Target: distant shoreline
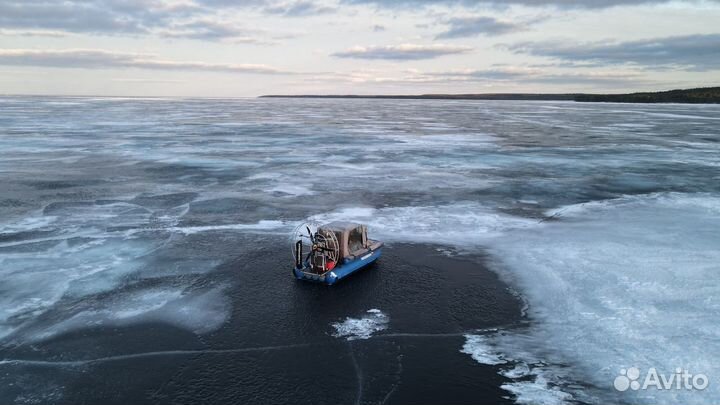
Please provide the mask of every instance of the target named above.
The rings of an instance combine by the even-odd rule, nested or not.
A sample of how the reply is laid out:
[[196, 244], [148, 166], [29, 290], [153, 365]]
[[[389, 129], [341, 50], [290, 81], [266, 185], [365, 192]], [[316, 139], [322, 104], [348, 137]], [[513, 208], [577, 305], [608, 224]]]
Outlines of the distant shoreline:
[[496, 93], [474, 94], [433, 94], [411, 95], [265, 95], [260, 98], [302, 98], [325, 99], [383, 99], [406, 100], [510, 100], [533, 101], [561, 101], [594, 102], [645, 103], [689, 103], [694, 104], [709, 103], [713, 104], [720, 103], [720, 87], [704, 87], [706, 88], [683, 89], [653, 92], [641, 92], [622, 94], [561, 93], [551, 94], [525, 93]]

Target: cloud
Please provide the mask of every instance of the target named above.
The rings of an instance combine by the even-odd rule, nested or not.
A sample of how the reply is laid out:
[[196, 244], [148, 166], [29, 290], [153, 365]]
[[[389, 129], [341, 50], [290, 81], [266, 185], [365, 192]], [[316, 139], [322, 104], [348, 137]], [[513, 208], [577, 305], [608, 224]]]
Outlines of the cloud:
[[[311, 16], [337, 12], [338, 5], [349, 4], [396, 8], [438, 5], [472, 7], [480, 5], [499, 6], [515, 5], [534, 6], [552, 6], [560, 8], [603, 8], [611, 6], [665, 3], [672, 0], [347, 0], [65, 0], [61, 1], [41, 0], [0, 0], [0, 29], [21, 30], [28, 32], [56, 32], [109, 35], [155, 35], [211, 41], [229, 41], [251, 43], [267, 43], [273, 41], [254, 35], [246, 35], [222, 22], [233, 16], [247, 20], [247, 11], [286, 17]], [[454, 38], [477, 35], [498, 35], [522, 29], [523, 25], [489, 19], [489, 17], [469, 17], [450, 20], [448, 31], [439, 34], [438, 38]], [[204, 21], [206, 26], [189, 29], [199, 20]], [[705, 0], [706, 3], [719, 4], [720, 0]], [[172, 34], [172, 32], [183, 26], [186, 30]], [[700, 2], [691, 0], [674, 0], [689, 3]], [[208, 26], [215, 20], [216, 27]]]
[[521, 31], [527, 29], [524, 25], [507, 21], [503, 21], [487, 16], [470, 17], [452, 18], [447, 21], [449, 28], [445, 31], [437, 35], [435, 39], [447, 39], [467, 37], [482, 35], [493, 36]]
[[[474, 6], [482, 5], [489, 6], [501, 6], [518, 5], [532, 7], [552, 7], [568, 9], [594, 9], [607, 8], [617, 6], [626, 6], [667, 3], [674, 0], [340, 0], [347, 4], [370, 4], [381, 7], [389, 7], [393, 8], [426, 6], [439, 5], [451, 5]], [[697, 3], [700, 1], [690, 0], [680, 0], [681, 2], [690, 3]], [[711, 3], [719, 3], [720, 0], [705, 0]]]
[[574, 84], [581, 83], [595, 84], [602, 83], [627, 83], [631, 81], [637, 81], [641, 76], [638, 72], [616, 71], [549, 71], [541, 69], [521, 66], [504, 66], [486, 69], [457, 71], [435, 72], [429, 75], [445, 78], [453, 78], [457, 80], [480, 81], [510, 81], [522, 83], [570, 83]]
[[138, 34], [147, 33], [152, 28], [165, 25], [172, 19], [186, 16], [198, 11], [196, 7], [181, 3], [169, 3], [156, 0], [75, 0], [57, 1], [35, 0], [2, 0], [0, 4], [0, 27], [6, 28], [56, 30], [79, 33], [128, 34]]
[[548, 71], [541, 69], [529, 67], [518, 67], [511, 66], [486, 69], [457, 71], [435, 72], [428, 75], [446, 79], [474, 81], [510, 81], [524, 83], [547, 83], [570, 84], [608, 84], [631, 83], [637, 82], [641, 77], [641, 73], [630, 71]]
[[179, 38], [209, 41], [226, 41], [238, 43], [271, 44], [275, 42], [264, 39], [264, 33], [259, 30], [253, 30], [244, 28], [235, 23], [217, 21], [208, 19], [203, 19], [185, 22], [174, 23], [167, 28], [157, 33], [161, 36], [171, 38]]
[[32, 37], [48, 37], [57, 38], [64, 37], [68, 35], [67, 33], [62, 31], [42, 30], [32, 30], [0, 29], [0, 36], [9, 36]]
[[331, 13], [337, 11], [336, 1], [332, 0], [328, 1], [308, 0], [194, 0], [195, 4], [199, 5], [204, 11], [224, 11], [246, 9], [253, 9], [265, 14], [276, 15], [287, 17], [297, 17], [318, 15]]
[[0, 49], [0, 65], [64, 68], [102, 69], [115, 68], [128, 68], [171, 71], [199, 71], [254, 74], [293, 74], [292, 72], [288, 72], [264, 65], [258, 64], [222, 64], [191, 61], [174, 61], [158, 59], [155, 55], [116, 52], [94, 49], [39, 50], [34, 49]]
[[291, 17], [315, 15], [333, 12], [335, 8], [310, 0], [291, 0], [287, 1], [267, 0], [249, 0], [241, 1], [219, 0], [172, 1], [166, 0], [68, 0], [60, 1], [38, 0], [0, 0], [0, 29], [23, 30], [27, 32], [58, 32], [103, 35], [155, 35], [212, 41], [221, 40], [261, 43], [266, 41], [247, 35], [246, 31], [223, 20], [229, 15], [239, 15], [238, 10], [252, 9], [261, 13]]
[[270, 14], [275, 14], [290, 17], [297, 17], [317, 15], [325, 14], [335, 12], [336, 8], [306, 0], [298, 0], [295, 1], [271, 4], [263, 8], [263, 11]]
[[466, 53], [471, 51], [472, 47], [437, 44], [431, 45], [400, 44], [402, 45], [358, 47], [351, 48], [345, 51], [334, 53], [332, 56], [343, 58], [368, 59], [371, 60], [394, 60], [398, 61], [407, 60], [412, 60], [433, 59], [441, 56]]
[[377, 70], [360, 70], [348, 73], [337, 72], [320, 76], [309, 76], [302, 80], [321, 83], [331, 81], [360, 84], [371, 83], [416, 84], [430, 83], [439, 84], [461, 83], [476, 84], [546, 84], [624, 86], [643, 84], [648, 83], [640, 73], [631, 71], [549, 71], [521, 66], [500, 66], [484, 69], [471, 69], [425, 72], [413, 69], [409, 69], [400, 74], [390, 74]]
[[516, 80], [522, 78], [535, 77], [542, 74], [542, 70], [536, 68], [516, 67], [500, 67], [485, 69], [471, 69], [455, 70], [427, 73], [428, 76], [456, 80]]
[[160, 84], [171, 84], [184, 83], [187, 81], [181, 80], [170, 79], [140, 78], [114, 78], [110, 80], [113, 82], [145, 84], [147, 83]]
[[701, 71], [720, 69], [720, 34], [677, 36], [620, 42], [567, 43], [558, 41], [548, 42], [528, 42], [515, 44], [505, 47], [513, 52], [518, 53], [547, 57], [571, 63], [582, 63], [594, 65], [633, 65], [645, 67], [665, 69], [683, 69]]

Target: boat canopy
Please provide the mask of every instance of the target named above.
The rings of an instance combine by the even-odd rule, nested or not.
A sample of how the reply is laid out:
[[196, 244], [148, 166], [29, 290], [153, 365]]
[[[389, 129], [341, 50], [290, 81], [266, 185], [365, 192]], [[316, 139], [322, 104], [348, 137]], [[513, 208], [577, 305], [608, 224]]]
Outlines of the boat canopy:
[[335, 221], [322, 226], [318, 231], [325, 232], [333, 232], [338, 241], [341, 258], [349, 258], [363, 254], [368, 250], [367, 226], [361, 224], [344, 221]]

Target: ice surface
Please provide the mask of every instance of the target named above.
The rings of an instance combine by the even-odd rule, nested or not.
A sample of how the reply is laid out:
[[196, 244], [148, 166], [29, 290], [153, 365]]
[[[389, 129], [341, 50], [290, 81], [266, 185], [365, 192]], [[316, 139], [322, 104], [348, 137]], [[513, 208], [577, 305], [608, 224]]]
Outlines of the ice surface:
[[[347, 219], [368, 223], [372, 236], [382, 240], [446, 243], [457, 247], [488, 246], [496, 259], [494, 268], [512, 284], [518, 286], [529, 305], [529, 315], [537, 324], [529, 335], [504, 337], [502, 343], [489, 347], [487, 337], [470, 337], [462, 350], [478, 361], [487, 364], [502, 364], [506, 358], [548, 362], [548, 367], [531, 369], [532, 380], [517, 381], [504, 387], [517, 396], [519, 402], [561, 403], [585, 395], [576, 388], [559, 388], [547, 381], [590, 381], [601, 389], [585, 398], [603, 398], [620, 368], [632, 366], [673, 370], [677, 367], [688, 367], [697, 373], [720, 374], [720, 370], [707, 357], [708, 351], [720, 355], [720, 331], [713, 327], [715, 314], [720, 313], [720, 282], [717, 276], [720, 272], [720, 198], [707, 194], [653, 193], [561, 207], [545, 212], [552, 221], [539, 221], [502, 214], [477, 204], [459, 204], [433, 207], [349, 208], [315, 217], [321, 220]], [[711, 387], [701, 394], [691, 392], [643, 394], [660, 402], [680, 400], [699, 403], [718, 393]], [[374, 325], [369, 319], [348, 319], [347, 327], [367, 328]], [[639, 397], [627, 392], [623, 398], [630, 401]]]
[[[199, 256], [176, 263], [157, 263], [151, 260], [157, 251], [182, 242], [181, 238], [212, 231], [261, 232], [285, 226], [281, 221], [262, 220], [256, 223], [187, 227], [176, 226], [182, 217], [188, 213], [187, 200], [194, 198], [188, 193], [146, 194], [120, 201], [74, 202], [53, 202], [31, 216], [0, 224], [0, 276], [4, 279], [0, 289], [0, 339], [10, 339], [17, 343], [41, 340], [80, 328], [104, 325], [126, 325], [149, 320], [166, 323], [198, 333], [204, 333], [220, 326], [230, 311], [221, 289], [207, 291], [188, 289], [189, 285], [173, 283], [162, 287], [144, 287], [125, 292], [128, 282], [148, 278], [171, 277], [175, 274], [190, 275], [208, 271], [221, 262]], [[120, 289], [110, 296], [102, 293]]]
[[200, 334], [216, 329], [225, 322], [229, 313], [229, 304], [227, 299], [219, 289], [203, 291], [192, 291], [185, 292], [165, 287], [163, 288], [145, 289], [135, 292], [115, 294], [111, 300], [95, 303], [89, 308], [82, 309], [67, 319], [44, 328], [31, 336], [31, 340], [40, 340], [49, 338], [65, 332], [88, 327], [103, 326], [123, 326], [135, 323], [153, 321], [168, 324]]
[[359, 318], [354, 318], [348, 317], [342, 322], [333, 323], [332, 326], [335, 330], [334, 337], [345, 338], [350, 341], [360, 339], [369, 339], [375, 333], [387, 329], [389, 322], [389, 317], [378, 309], [370, 309], [365, 314]]
[[558, 373], [562, 368], [558, 364], [548, 365], [544, 360], [540, 360], [530, 348], [537, 344], [532, 338], [521, 332], [503, 331], [485, 331], [481, 334], [471, 334], [465, 335], [466, 341], [461, 350], [462, 353], [470, 354], [473, 359], [481, 364], [499, 366], [499, 374], [511, 380], [500, 386], [513, 395], [516, 402], [522, 404], [573, 404], [575, 397], [570, 393], [568, 388], [573, 381], [572, 376]]
[[316, 193], [312, 190], [310, 188], [295, 184], [286, 184], [278, 184], [266, 190], [268, 192], [273, 193], [286, 194], [292, 196], [308, 196]]
[[573, 396], [563, 391], [558, 388], [548, 384], [548, 381], [541, 375], [537, 375], [533, 381], [523, 381], [504, 384], [500, 387], [514, 394], [516, 403], [520, 404], [537, 405], [552, 405], [569, 404], [573, 403]]
[[538, 220], [518, 217], [501, 213], [476, 203], [461, 203], [437, 206], [392, 207], [377, 209], [362, 207], [346, 208], [335, 212], [318, 215], [311, 219], [326, 222], [337, 220], [356, 221], [368, 225], [370, 237], [386, 241], [406, 241], [448, 244], [461, 247], [476, 246], [513, 229], [522, 229], [536, 225]]
[[237, 224], [217, 225], [207, 226], [185, 227], [169, 227], [165, 230], [172, 232], [179, 232], [188, 235], [198, 233], [215, 231], [238, 230], [272, 230], [285, 227], [288, 225], [281, 221], [269, 220], [262, 220], [255, 224]]
[[502, 354], [497, 352], [497, 350], [490, 346], [485, 336], [479, 335], [465, 335], [466, 341], [461, 351], [463, 353], [470, 354], [473, 359], [482, 364], [495, 365], [503, 364], [507, 363]]
[[[611, 388], [612, 381], [621, 368], [635, 366], [647, 370], [650, 366], [671, 372], [679, 366], [710, 375], [720, 374], [720, 369], [708, 358], [708, 353], [720, 354], [720, 331], [713, 326], [720, 304], [716, 298], [720, 293], [720, 198], [707, 194], [653, 193], [561, 207], [545, 213], [554, 221], [529, 220], [496, 213], [476, 204], [431, 207], [351, 208], [316, 217], [323, 220], [348, 219], [369, 223], [372, 235], [380, 239], [423, 242], [434, 241], [462, 247], [472, 244], [489, 246], [497, 259], [495, 269], [513, 284], [518, 286], [529, 303], [529, 315], [537, 324], [530, 335], [521, 337], [505, 336], [500, 349], [489, 346], [486, 337], [470, 336], [462, 350], [483, 364], [503, 364], [507, 355], [523, 360], [517, 355], [531, 349], [532, 361], [547, 361], [550, 365], [532, 380], [510, 383], [506, 388], [518, 396], [518, 402], [558, 403], [574, 398], [574, 394], [548, 384], [551, 374], [554, 379], [591, 381], [603, 389]], [[720, 392], [711, 387], [703, 392], [672, 392], [642, 393], [658, 401], [700, 403]], [[631, 401], [640, 398], [629, 391], [624, 398]], [[568, 369], [560, 364], [574, 364]]]
[[[720, 135], [717, 129], [719, 106], [586, 104], [559, 102], [483, 102], [362, 100], [178, 100], [102, 98], [0, 98], [0, 278], [0, 345], [21, 344], [95, 325], [127, 325], [152, 319], [202, 334], [224, 324], [229, 310], [221, 280], [213, 280], [213, 287], [197, 288], [198, 275], [211, 276], [215, 267], [254, 249], [243, 237], [284, 244], [283, 234], [304, 218], [353, 220], [369, 224], [371, 237], [390, 242], [430, 242], [489, 255], [492, 265], [528, 303], [529, 328], [479, 334], [458, 348], [479, 361], [494, 363], [509, 382], [503, 386], [518, 402], [551, 403], [576, 400], [600, 403], [635, 402], [682, 403], [720, 402], [715, 383], [703, 392], [613, 392], [612, 381], [621, 367], [689, 368], [715, 378], [720, 372], [712, 363], [718, 358], [718, 199], [720, 195]], [[389, 325], [387, 315], [374, 311], [332, 325], [336, 336], [346, 339], [368, 338]]]
[[503, 370], [500, 374], [508, 378], [516, 379], [530, 375], [531, 370], [527, 364], [523, 363], [518, 363], [511, 369]]
[[[522, 360], [522, 353], [555, 365], [547, 371], [561, 379], [590, 381], [603, 391], [612, 391], [612, 382], [622, 368], [637, 367], [644, 371], [653, 366], [661, 372], [670, 373], [678, 367], [689, 369], [692, 374], [720, 375], [720, 369], [714, 359], [720, 355], [720, 331], [715, 326], [720, 308], [720, 248], [720, 197], [704, 194], [660, 193], [575, 205], [551, 211], [561, 219], [519, 232], [511, 232], [491, 243], [498, 258], [496, 268], [506, 279], [519, 286], [529, 303], [529, 316], [536, 321], [528, 336], [508, 334], [496, 343], [499, 353], [510, 354]], [[623, 394], [623, 400], [632, 402], [677, 403], [701, 403], [720, 398], [720, 387], [711, 386], [703, 391], [629, 391]], [[561, 363], [572, 367], [558, 367]]]

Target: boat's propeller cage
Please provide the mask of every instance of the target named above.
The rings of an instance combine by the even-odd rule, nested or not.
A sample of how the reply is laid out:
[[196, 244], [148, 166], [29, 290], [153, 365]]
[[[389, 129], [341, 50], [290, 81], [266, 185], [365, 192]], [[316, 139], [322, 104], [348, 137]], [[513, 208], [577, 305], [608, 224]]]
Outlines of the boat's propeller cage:
[[310, 221], [296, 227], [290, 238], [296, 268], [301, 268], [308, 267], [317, 272], [322, 273], [331, 269], [338, 263], [340, 248], [336, 235], [331, 231], [323, 230], [318, 222]]

